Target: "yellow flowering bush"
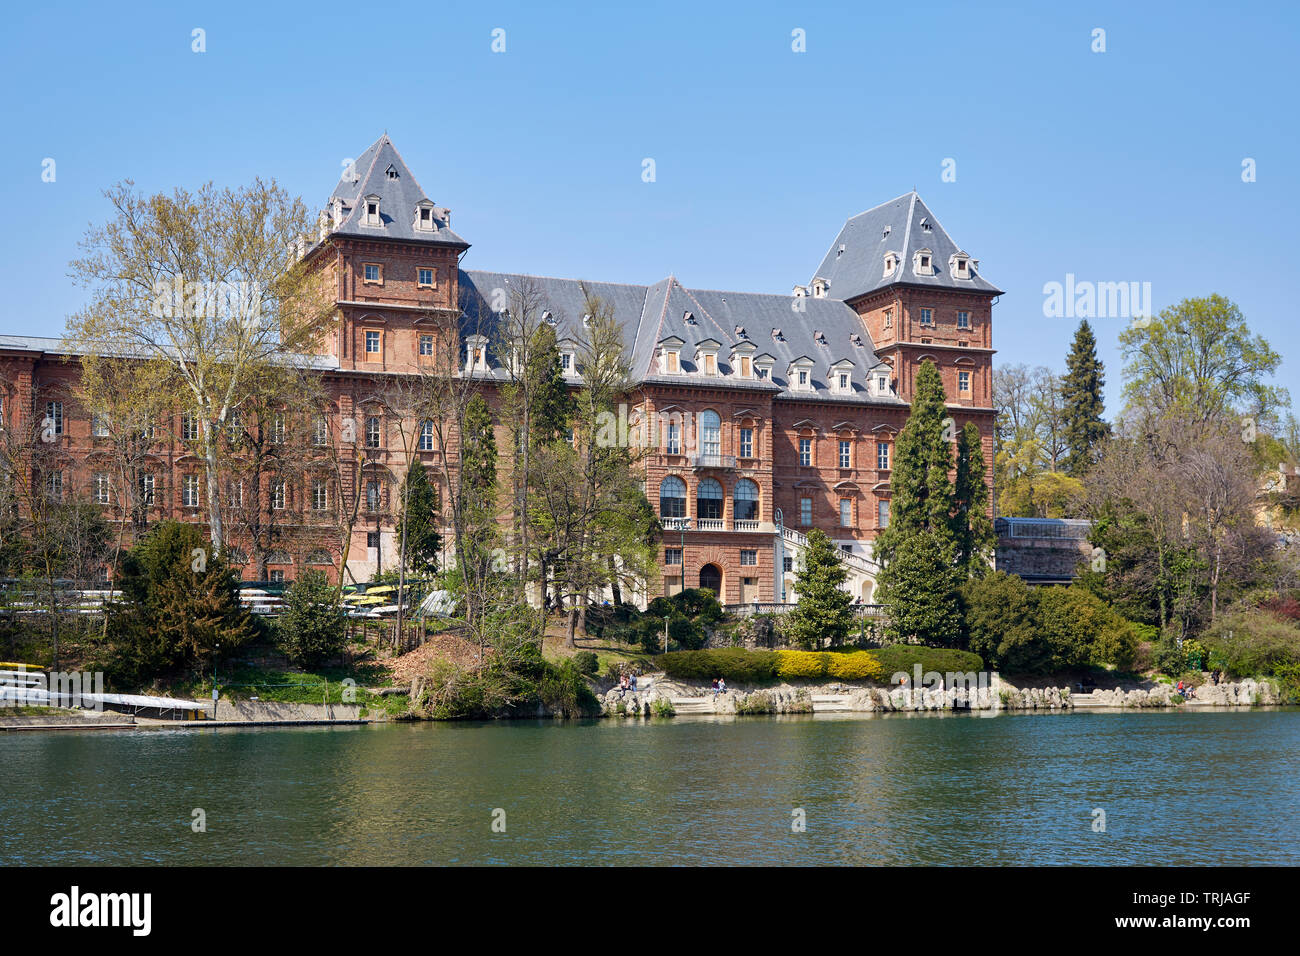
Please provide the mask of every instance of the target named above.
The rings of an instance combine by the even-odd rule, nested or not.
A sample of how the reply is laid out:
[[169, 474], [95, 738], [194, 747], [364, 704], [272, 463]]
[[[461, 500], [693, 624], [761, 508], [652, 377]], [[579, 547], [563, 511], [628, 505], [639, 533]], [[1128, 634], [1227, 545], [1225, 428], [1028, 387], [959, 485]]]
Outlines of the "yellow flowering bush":
[[777, 676], [783, 680], [802, 679], [817, 679], [827, 675], [832, 655], [824, 652], [782, 650], [777, 652]]
[[828, 676], [843, 680], [869, 680], [882, 683], [885, 679], [884, 667], [870, 651], [857, 651], [855, 652], [831, 654], [827, 672]]

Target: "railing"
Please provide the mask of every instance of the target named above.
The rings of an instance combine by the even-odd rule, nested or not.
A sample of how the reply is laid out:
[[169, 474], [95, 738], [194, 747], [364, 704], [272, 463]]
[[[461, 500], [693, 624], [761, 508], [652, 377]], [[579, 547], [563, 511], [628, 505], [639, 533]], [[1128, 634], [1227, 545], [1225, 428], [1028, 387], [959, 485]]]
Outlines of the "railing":
[[733, 522], [733, 530], [738, 531], [758, 531], [760, 523], [758, 520], [746, 519], [735, 519]]
[[724, 520], [720, 518], [699, 518], [696, 523], [699, 531], [709, 531], [724, 530]]
[[[796, 603], [758, 602], [724, 605], [724, 610], [731, 615], [743, 617], [768, 614], [775, 615], [785, 615], [796, 607]], [[885, 618], [888, 605], [872, 604], [854, 604], [849, 607], [855, 617], [875, 619]]]
[[691, 459], [693, 468], [736, 469], [736, 456], [698, 454]]
[[691, 529], [691, 519], [687, 517], [666, 517], [661, 519], [661, 524], [665, 531], [673, 531], [678, 532]]
[[[874, 562], [857, 555], [837, 549], [837, 553], [843, 563], [865, 573], [874, 574], [879, 572], [879, 566]], [[807, 536], [797, 531], [787, 528], [782, 528], [784, 538], [798, 545], [802, 548], [806, 548], [808, 544]]]

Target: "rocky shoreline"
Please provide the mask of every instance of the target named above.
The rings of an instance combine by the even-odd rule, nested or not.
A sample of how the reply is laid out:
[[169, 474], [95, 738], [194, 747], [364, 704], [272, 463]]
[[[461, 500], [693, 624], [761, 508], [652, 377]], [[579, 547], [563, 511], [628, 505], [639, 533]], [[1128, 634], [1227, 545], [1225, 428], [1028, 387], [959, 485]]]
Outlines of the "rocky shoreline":
[[1266, 681], [1245, 680], [1240, 682], [1201, 685], [1192, 699], [1179, 698], [1173, 685], [1152, 682], [1142, 687], [1099, 689], [1087, 694], [1074, 693], [1069, 686], [1018, 686], [994, 674], [984, 688], [915, 689], [843, 682], [801, 685], [785, 684], [763, 687], [737, 686], [717, 695], [703, 682], [674, 681], [659, 673], [642, 676], [638, 692], [614, 687], [596, 695], [604, 717], [651, 716], [663, 712], [669, 703], [674, 714], [746, 715], [751, 714], [801, 714], [830, 712], [873, 713], [940, 711], [1065, 711], [1069, 710], [1267, 706], [1281, 704], [1279, 687]]

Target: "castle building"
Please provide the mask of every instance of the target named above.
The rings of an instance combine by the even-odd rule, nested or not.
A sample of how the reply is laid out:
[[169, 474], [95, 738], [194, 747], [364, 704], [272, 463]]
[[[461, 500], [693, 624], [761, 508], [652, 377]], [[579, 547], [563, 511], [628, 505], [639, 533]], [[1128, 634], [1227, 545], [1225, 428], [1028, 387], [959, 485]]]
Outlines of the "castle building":
[[[645, 494], [664, 526], [659, 573], [640, 600], [698, 585], [716, 590], [725, 605], [793, 601], [794, 570], [808, 530], [820, 528], [840, 547], [855, 597], [870, 604], [875, 582], [872, 541], [888, 521], [895, 440], [907, 418], [917, 370], [927, 358], [940, 369], [955, 425], [976, 422], [992, 481], [992, 307], [1000, 292], [981, 275], [978, 261], [956, 244], [914, 191], [849, 218], [808, 281], [784, 295], [692, 289], [670, 276], [647, 286], [463, 269], [469, 244], [451, 229], [451, 212], [428, 198], [387, 135], [364, 152], [331, 194], [307, 255], [332, 289], [338, 317], [313, 354], [295, 357], [323, 378], [335, 419], [356, 421], [366, 458], [352, 479], [365, 501], [348, 550], [347, 573], [361, 581], [390, 564], [396, 549], [393, 499], [411, 454], [437, 470], [443, 452], [420, 436], [414, 447], [400, 449], [377, 396], [379, 381], [416, 374], [438, 348], [457, 348], [465, 371], [491, 390], [508, 380], [504, 362], [481, 331], [479, 310], [525, 287], [540, 298], [559, 339], [566, 379], [580, 387], [585, 302], [598, 295], [622, 325], [632, 384], [627, 399], [629, 417], [651, 438], [643, 461]], [[81, 494], [111, 506], [97, 465], [97, 426], [77, 402], [77, 359], [55, 339], [0, 334], [0, 414], [8, 427], [24, 420], [54, 421], [57, 466], [46, 480], [52, 494]], [[148, 465], [149, 517], [202, 521], [201, 461], [161, 433]], [[322, 532], [291, 536], [272, 552], [242, 566], [245, 579], [287, 579], [316, 564], [339, 574], [343, 548]], [[268, 507], [299, 503], [310, 527], [310, 501], [321, 494], [305, 476], [301, 487], [275, 488]], [[435, 330], [449, 322], [463, 331], [457, 344], [438, 342]]]

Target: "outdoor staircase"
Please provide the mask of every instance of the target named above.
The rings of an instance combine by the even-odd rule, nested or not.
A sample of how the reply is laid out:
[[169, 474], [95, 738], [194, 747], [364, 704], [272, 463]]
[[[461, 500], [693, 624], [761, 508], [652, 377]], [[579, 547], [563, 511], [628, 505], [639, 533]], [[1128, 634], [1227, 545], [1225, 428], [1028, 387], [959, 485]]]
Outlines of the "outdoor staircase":
[[842, 695], [824, 694], [822, 695], [814, 694], [811, 698], [813, 713], [832, 712], [850, 712], [850, 695]]
[[712, 693], [705, 696], [695, 697], [678, 697], [670, 698], [677, 715], [702, 714], [711, 714], [715, 713]]

